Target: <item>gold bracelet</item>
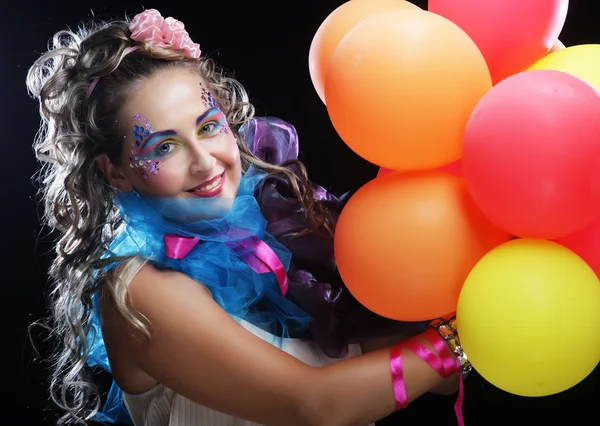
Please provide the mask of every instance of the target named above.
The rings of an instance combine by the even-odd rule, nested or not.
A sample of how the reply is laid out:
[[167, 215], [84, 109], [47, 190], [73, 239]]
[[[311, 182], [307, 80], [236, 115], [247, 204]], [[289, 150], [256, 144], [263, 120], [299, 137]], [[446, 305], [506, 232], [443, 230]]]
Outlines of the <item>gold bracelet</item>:
[[429, 325], [434, 328], [446, 343], [451, 351], [456, 355], [460, 363], [463, 374], [467, 374], [472, 370], [472, 366], [460, 343], [459, 337], [456, 326], [456, 316], [448, 320], [440, 319], [433, 320]]

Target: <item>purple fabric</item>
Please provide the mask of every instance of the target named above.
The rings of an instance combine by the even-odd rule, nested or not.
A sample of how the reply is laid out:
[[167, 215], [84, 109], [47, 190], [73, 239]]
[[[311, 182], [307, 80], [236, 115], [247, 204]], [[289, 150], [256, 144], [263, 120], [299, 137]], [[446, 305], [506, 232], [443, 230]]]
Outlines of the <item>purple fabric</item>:
[[265, 117], [263, 118], [253, 118], [242, 127], [243, 137], [252, 152], [262, 160], [271, 164], [280, 164], [288, 160], [297, 160], [299, 149], [298, 137], [295, 128], [286, 122], [280, 119], [272, 117]]
[[[301, 205], [289, 184], [281, 177], [267, 176], [258, 187], [255, 196], [268, 223], [267, 231], [292, 252], [292, 263], [288, 273], [289, 283], [288, 297], [309, 314], [313, 319], [310, 330], [310, 336], [295, 336], [313, 338], [330, 358], [346, 356], [348, 343], [357, 343], [366, 339], [393, 333], [412, 335], [427, 329], [428, 322], [412, 323], [395, 322], [379, 316], [363, 307], [347, 290], [337, 271], [333, 249], [333, 241], [312, 235], [290, 236], [307, 227]], [[254, 118], [239, 130], [255, 155], [264, 161], [275, 164], [297, 159], [299, 150], [297, 133], [292, 125], [275, 117]], [[337, 198], [321, 187], [315, 186], [318, 196], [335, 215], [339, 215], [350, 194]], [[289, 169], [295, 170], [293, 163]]]

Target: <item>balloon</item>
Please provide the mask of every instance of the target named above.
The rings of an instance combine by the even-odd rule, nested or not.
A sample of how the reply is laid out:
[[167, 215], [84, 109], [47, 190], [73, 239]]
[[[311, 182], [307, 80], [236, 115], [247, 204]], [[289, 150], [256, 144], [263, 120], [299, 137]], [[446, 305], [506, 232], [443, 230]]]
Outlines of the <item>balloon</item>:
[[566, 247], [574, 252], [578, 255], [593, 269], [596, 274], [600, 277], [600, 218], [599, 218], [586, 227], [579, 231], [554, 240], [556, 242]]
[[460, 289], [469, 272], [484, 254], [497, 245], [508, 240], [510, 236], [494, 227], [477, 208], [469, 196], [463, 179], [438, 171], [396, 172], [373, 180], [362, 187], [349, 199], [338, 220], [334, 241], [336, 261], [342, 278], [349, 290], [365, 307], [382, 316], [396, 320], [417, 321], [435, 318], [455, 311]]
[[600, 283], [591, 268], [574, 253], [558, 244], [543, 240], [519, 239], [500, 245], [483, 257], [468, 276], [460, 294], [457, 310], [457, 326], [462, 347], [473, 366], [485, 379], [502, 390], [516, 395], [537, 397], [554, 394], [568, 389], [579, 383], [594, 369], [600, 358]]
[[515, 236], [548, 239], [554, 239], [574, 232], [588, 225], [600, 215], [600, 105], [600, 93], [583, 81], [566, 73], [548, 70], [524, 71], [510, 77], [498, 84], [481, 100], [468, 123], [465, 133], [462, 161], [464, 174], [473, 197], [480, 208], [497, 225]]
[[453, 174], [457, 176], [462, 177], [463, 176], [462, 169], [462, 162], [459, 160], [456, 161], [440, 168], [438, 170]]
[[324, 82], [329, 62], [333, 53], [344, 36], [355, 26], [368, 17], [376, 13], [396, 9], [421, 9], [417, 6], [407, 1], [401, 0], [353, 0], [343, 4], [333, 11], [323, 22], [316, 32], [311, 44], [309, 52], [309, 71], [315, 90], [325, 104]]
[[588, 44], [582, 45], [572, 46], [550, 54], [535, 63], [530, 69], [535, 70], [545, 69], [566, 72], [576, 76], [588, 82], [600, 90], [600, 44]]
[[[445, 166], [439, 168], [438, 170], [453, 174], [457, 176], [462, 177], [462, 165], [460, 160], [458, 160]], [[394, 172], [395, 171], [390, 169], [384, 168], [379, 168], [377, 176], [378, 177]]]
[[352, 29], [340, 43], [332, 57], [326, 77], [325, 91], [329, 116], [336, 130], [344, 142], [360, 156], [377, 165], [396, 170], [417, 170], [441, 167], [460, 158], [464, 128], [471, 112], [479, 100], [491, 87], [489, 72], [481, 54], [470, 38], [457, 26], [444, 18], [429, 12], [414, 10], [394, 10], [373, 15]]
[[381, 167], [380, 167], [377, 174], [377, 177], [385, 176], [386, 175], [395, 172], [394, 170]]
[[559, 40], [557, 40], [548, 53], [551, 53], [565, 49], [567, 47]]
[[566, 20], [569, 0], [487, 0], [483, 1], [463, 0], [429, 0], [428, 10], [448, 18], [462, 28], [475, 42], [485, 57], [491, 72], [494, 84], [513, 74], [523, 71], [546, 54], [557, 40]]
[[379, 177], [384, 176], [391, 173], [395, 172], [394, 170], [381, 167], [379, 169], [376, 177]]

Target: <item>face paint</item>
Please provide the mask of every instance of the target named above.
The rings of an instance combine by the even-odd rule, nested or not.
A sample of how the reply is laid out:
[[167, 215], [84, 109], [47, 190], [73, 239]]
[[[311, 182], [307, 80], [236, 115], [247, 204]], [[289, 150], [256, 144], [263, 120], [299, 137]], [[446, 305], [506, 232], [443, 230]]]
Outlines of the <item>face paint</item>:
[[206, 89], [203, 87], [201, 87], [202, 95], [202, 100], [206, 108], [218, 108], [218, 105], [216, 101], [211, 92]]
[[154, 128], [147, 119], [139, 114], [134, 114], [133, 136], [134, 140], [131, 147], [130, 167], [136, 170], [144, 179], [148, 179], [152, 175], [156, 175], [159, 171], [162, 163], [161, 158], [167, 154], [170, 154], [171, 150], [164, 151], [164, 147], [169, 148], [170, 145], [179, 145], [173, 141], [165, 142], [164, 138], [170, 136], [176, 136], [171, 132], [161, 132], [155, 133]]
[[223, 112], [216, 106], [211, 108], [199, 116], [196, 121], [197, 129], [197, 137], [207, 136], [211, 136], [217, 133], [224, 135], [228, 134], [230, 130], [228, 126], [227, 120]]
[[[134, 114], [133, 134], [134, 140], [131, 147], [130, 167], [134, 169], [145, 179], [157, 174], [160, 170], [163, 160], [185, 144], [174, 130], [166, 130], [157, 132], [147, 119], [139, 114]], [[225, 115], [218, 107], [212, 97], [207, 96], [213, 106], [198, 117], [196, 121], [196, 136], [199, 138], [215, 136], [216, 134], [227, 135], [230, 131]]]
[[[214, 109], [218, 109], [220, 111], [219, 107], [216, 101], [211, 92], [202, 86], [202, 83], [200, 83], [202, 95], [202, 99], [203, 103], [206, 108]], [[220, 126], [219, 132], [223, 135], [228, 134], [230, 130], [226, 119], [221, 111], [223, 116], [221, 120], [224, 124]], [[197, 125], [200, 125], [201, 118], [199, 117], [197, 121]], [[205, 116], [210, 110], [205, 113], [201, 117]]]

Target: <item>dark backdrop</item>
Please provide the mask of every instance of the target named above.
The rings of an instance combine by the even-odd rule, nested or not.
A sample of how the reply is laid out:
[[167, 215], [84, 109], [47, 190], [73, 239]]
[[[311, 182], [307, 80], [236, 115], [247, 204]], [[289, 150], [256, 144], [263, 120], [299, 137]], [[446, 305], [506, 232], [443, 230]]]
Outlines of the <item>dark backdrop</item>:
[[[259, 115], [269, 114], [283, 118], [296, 126], [301, 139], [301, 155], [313, 180], [338, 194], [357, 188], [375, 176], [377, 167], [354, 155], [338, 137], [328, 118], [326, 110], [312, 87], [307, 66], [308, 51], [315, 31], [328, 14], [341, 4], [344, 0], [257, 0], [251, 1], [235, 0], [175, 2], [158, 0], [142, 4], [134, 1], [104, 2], [97, 0], [65, 2], [13, 0], [2, 4], [3, 30], [0, 89], [2, 128], [7, 131], [1, 142], [5, 158], [0, 164], [2, 192], [7, 196], [2, 202], [0, 223], [4, 226], [1, 261], [3, 276], [0, 280], [1, 349], [3, 371], [0, 425], [50, 425], [54, 418], [47, 402], [46, 372], [34, 353], [26, 335], [27, 324], [46, 315], [45, 301], [47, 291], [45, 271], [49, 262], [50, 240], [41, 233], [31, 180], [37, 166], [30, 146], [38, 127], [37, 104], [27, 96], [24, 82], [27, 69], [45, 48], [47, 41], [54, 32], [67, 26], [75, 28], [81, 20], [93, 15], [111, 18], [139, 11], [143, 8], [158, 8], [164, 16], [173, 16], [183, 21], [195, 41], [200, 43], [203, 52], [210, 52], [222, 66], [234, 72], [249, 91]], [[503, 393], [473, 373], [467, 382], [464, 408], [466, 425], [486, 425], [491, 423], [560, 425], [581, 423], [589, 414], [594, 414], [594, 404], [599, 398], [600, 374], [597, 369], [590, 377], [570, 391], [548, 398], [521, 398]], [[403, 424], [456, 424], [452, 409], [454, 398], [424, 396], [407, 409], [381, 421], [382, 425]], [[594, 1], [572, 0], [570, 11], [561, 39], [567, 45], [600, 42]], [[569, 337], [565, 336], [556, 343], [556, 350], [569, 351]], [[42, 353], [49, 348], [39, 335], [35, 341]], [[426, 7], [426, 0], [414, 0], [419, 6]]]

